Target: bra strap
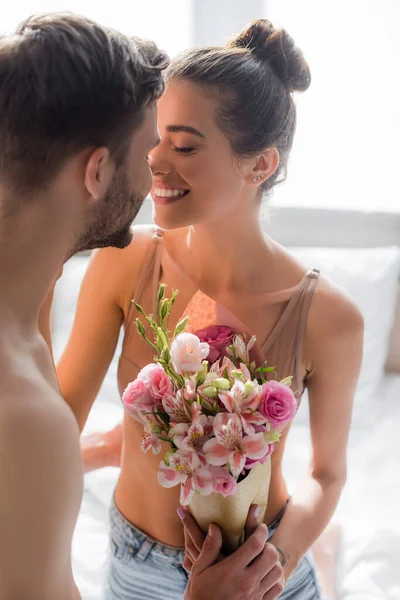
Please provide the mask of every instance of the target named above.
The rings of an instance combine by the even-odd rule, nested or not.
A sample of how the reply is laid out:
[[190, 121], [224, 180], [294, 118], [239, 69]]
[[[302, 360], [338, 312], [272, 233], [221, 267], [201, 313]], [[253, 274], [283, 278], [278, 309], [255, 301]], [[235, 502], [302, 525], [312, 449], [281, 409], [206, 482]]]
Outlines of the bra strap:
[[[150, 283], [152, 291], [152, 298], [157, 298], [157, 289], [158, 289], [163, 248], [163, 237], [164, 231], [156, 227], [150, 241], [148, 249], [140, 272], [138, 277], [134, 294], [134, 298], [135, 302], [140, 303], [146, 286]], [[127, 320], [125, 324], [125, 333], [123, 347], [127, 345], [137, 314], [135, 305], [132, 303], [129, 311]]]
[[317, 269], [313, 269], [307, 273], [308, 281], [304, 294], [299, 317], [299, 323], [297, 333], [295, 353], [295, 359], [297, 380], [301, 381], [301, 374], [303, 350], [304, 339], [306, 333], [307, 321], [312, 299], [320, 277], [320, 271]]

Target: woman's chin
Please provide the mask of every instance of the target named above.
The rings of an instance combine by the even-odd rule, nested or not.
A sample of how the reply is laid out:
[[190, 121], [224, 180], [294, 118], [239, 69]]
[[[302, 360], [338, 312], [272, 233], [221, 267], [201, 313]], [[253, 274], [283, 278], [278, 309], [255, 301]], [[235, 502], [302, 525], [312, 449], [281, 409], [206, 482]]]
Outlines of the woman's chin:
[[193, 220], [187, 215], [181, 213], [184, 211], [171, 211], [159, 210], [159, 207], [153, 205], [153, 220], [155, 225], [160, 228], [166, 230], [170, 230], [182, 228], [187, 227], [193, 224]]

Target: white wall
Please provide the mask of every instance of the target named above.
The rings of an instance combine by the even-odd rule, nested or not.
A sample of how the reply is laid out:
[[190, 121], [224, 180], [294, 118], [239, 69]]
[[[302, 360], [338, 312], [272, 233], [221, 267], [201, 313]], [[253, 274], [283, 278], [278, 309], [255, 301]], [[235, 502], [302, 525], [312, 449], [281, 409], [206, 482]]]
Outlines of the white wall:
[[2, 1], [0, 7], [0, 31], [12, 31], [23, 20], [31, 14], [39, 12], [68, 11], [75, 12], [96, 20], [102, 24], [121, 30], [125, 33], [153, 40], [172, 56], [191, 45], [192, 34], [191, 25], [191, 13], [192, 9], [191, 0], [96, 0], [22, 0], [6, 3]]
[[289, 169], [288, 181], [275, 191], [274, 201], [278, 204], [400, 210], [399, 160], [400, 112], [398, 107], [400, 59], [400, 37], [397, 30], [400, 17], [400, 0], [129, 0], [100, 1], [86, 0], [20, 0], [0, 7], [0, 31], [11, 30], [30, 13], [41, 11], [68, 10], [79, 12], [130, 34], [153, 39], [172, 55], [194, 44], [223, 44], [227, 38], [255, 18], [266, 17], [286, 28], [303, 50], [311, 66], [313, 79], [311, 88], [303, 95], [297, 96], [298, 114], [298, 129]]
[[297, 99], [298, 111], [298, 131], [290, 165], [288, 181], [275, 193], [275, 201], [302, 204], [400, 210], [399, 160], [400, 112], [399, 108], [400, 38], [398, 31], [400, 16], [400, 2], [396, 0], [290, 0], [266, 0], [265, 13], [270, 20], [285, 27], [303, 50], [311, 66], [313, 81], [310, 89]]

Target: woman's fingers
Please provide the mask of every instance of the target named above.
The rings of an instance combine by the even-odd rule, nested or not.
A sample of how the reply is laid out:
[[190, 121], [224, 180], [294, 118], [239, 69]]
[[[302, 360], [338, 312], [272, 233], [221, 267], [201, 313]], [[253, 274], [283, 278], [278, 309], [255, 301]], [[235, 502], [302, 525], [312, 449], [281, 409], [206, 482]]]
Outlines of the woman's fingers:
[[259, 506], [255, 504], [252, 504], [249, 510], [245, 526], [245, 539], [247, 539], [256, 529], [258, 525], [257, 518], [257, 517], [259, 513]]

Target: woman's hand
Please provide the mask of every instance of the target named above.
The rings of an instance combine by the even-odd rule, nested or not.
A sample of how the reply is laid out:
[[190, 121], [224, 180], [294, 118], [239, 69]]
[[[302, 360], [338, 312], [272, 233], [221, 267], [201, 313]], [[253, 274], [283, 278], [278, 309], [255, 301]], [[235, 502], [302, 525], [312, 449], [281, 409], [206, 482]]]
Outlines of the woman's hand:
[[85, 473], [109, 466], [120, 467], [120, 463], [123, 440], [123, 424], [122, 422], [108, 432], [98, 432], [81, 437], [81, 449]]

